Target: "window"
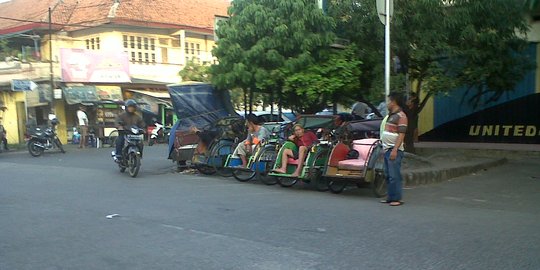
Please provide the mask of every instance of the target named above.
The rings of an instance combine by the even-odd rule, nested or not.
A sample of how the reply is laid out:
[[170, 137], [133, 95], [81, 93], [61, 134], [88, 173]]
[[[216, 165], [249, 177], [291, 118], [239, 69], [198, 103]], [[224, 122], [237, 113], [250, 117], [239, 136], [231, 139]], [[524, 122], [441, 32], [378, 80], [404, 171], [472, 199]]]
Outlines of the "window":
[[187, 42], [183, 45], [185, 45], [185, 49], [186, 61], [192, 61], [196, 63], [200, 63], [202, 61], [201, 54], [202, 54], [201, 49], [201, 44], [197, 43], [191, 43]]
[[86, 49], [91, 50], [99, 50], [100, 48], [100, 38], [98, 37], [94, 37], [96, 38], [90, 38], [85, 40], [86, 44]]
[[128, 54], [131, 54], [131, 62], [150, 63], [156, 63], [156, 52], [155, 54], [156, 47], [156, 43], [157, 39], [148, 37], [140, 36], [123, 35], [124, 46], [127, 50]]

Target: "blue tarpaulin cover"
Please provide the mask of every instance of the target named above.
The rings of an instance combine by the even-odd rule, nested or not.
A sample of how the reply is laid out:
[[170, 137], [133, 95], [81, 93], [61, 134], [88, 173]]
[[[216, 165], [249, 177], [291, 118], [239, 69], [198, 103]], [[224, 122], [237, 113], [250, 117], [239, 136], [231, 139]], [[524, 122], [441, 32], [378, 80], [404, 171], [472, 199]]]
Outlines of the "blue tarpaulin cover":
[[173, 126], [169, 140], [169, 150], [172, 151], [174, 144], [176, 130], [181, 131], [186, 131], [194, 126], [201, 129], [214, 123], [219, 119], [228, 116], [234, 116], [238, 115], [235, 111], [232, 105], [229, 93], [228, 91], [220, 91], [216, 89], [211, 85], [206, 83], [191, 82], [174, 85], [169, 85], [168, 88], [174, 110], [178, 118], [177, 123]]

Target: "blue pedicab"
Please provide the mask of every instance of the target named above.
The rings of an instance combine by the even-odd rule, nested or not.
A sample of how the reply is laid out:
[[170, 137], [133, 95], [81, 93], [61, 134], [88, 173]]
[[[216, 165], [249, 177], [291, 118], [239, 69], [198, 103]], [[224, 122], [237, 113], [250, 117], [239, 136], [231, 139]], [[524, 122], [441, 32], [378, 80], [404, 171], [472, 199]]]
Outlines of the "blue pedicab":
[[221, 118], [210, 127], [206, 127], [200, 132], [201, 136], [213, 137], [212, 140], [202, 147], [205, 144], [204, 139], [201, 138], [191, 160], [191, 165], [193, 166], [200, 172], [207, 175], [218, 174], [225, 177], [229, 177], [233, 176], [233, 170], [230, 168], [225, 166], [228, 158], [233, 152], [238, 142], [242, 140], [246, 137], [245, 133], [244, 120], [243, 118], [236, 116]]
[[264, 123], [263, 126], [272, 132], [272, 133], [269, 139], [262, 141], [255, 145], [252, 153], [248, 158], [248, 164], [246, 168], [239, 167], [242, 163], [241, 159], [234, 153], [230, 155], [227, 161], [227, 165], [232, 171], [234, 177], [239, 181], [246, 182], [255, 178], [268, 185], [272, 185], [277, 183], [276, 178], [268, 175], [273, 168], [276, 160], [279, 149], [283, 141], [282, 134], [283, 128], [287, 125], [279, 122]]
[[[298, 177], [291, 176], [299, 165], [298, 160], [291, 158], [288, 159], [286, 173], [280, 173], [272, 172], [268, 175], [275, 177], [279, 185], [283, 187], [290, 187], [294, 185], [300, 180], [304, 182], [309, 183], [315, 187], [319, 191], [328, 191], [328, 184], [322, 177], [331, 149], [331, 143], [327, 140], [320, 140], [318, 144], [312, 146], [309, 150], [305, 159], [304, 165]], [[317, 133], [319, 138], [327, 138], [330, 131], [335, 128], [334, 121], [334, 116], [330, 115], [304, 115], [299, 117], [296, 123], [302, 125], [304, 129]], [[286, 141], [280, 149], [273, 169], [277, 169], [281, 164], [284, 149], [290, 149], [294, 151], [298, 151], [298, 147], [291, 141]], [[288, 132], [293, 133], [292, 130]]]

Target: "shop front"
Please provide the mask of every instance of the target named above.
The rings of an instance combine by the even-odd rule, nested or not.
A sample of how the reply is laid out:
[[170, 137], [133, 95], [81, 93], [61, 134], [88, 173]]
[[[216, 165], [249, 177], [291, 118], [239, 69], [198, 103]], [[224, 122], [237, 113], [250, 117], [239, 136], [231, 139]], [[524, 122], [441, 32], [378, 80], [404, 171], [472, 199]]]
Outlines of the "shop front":
[[76, 84], [69, 84], [62, 88], [67, 106], [66, 113], [70, 129], [68, 137], [73, 138], [74, 131], [76, 131], [78, 126], [77, 112], [82, 104], [89, 119], [89, 131], [94, 133], [99, 138], [104, 139], [108, 137], [111, 132], [115, 130], [115, 123], [117, 115], [123, 111], [123, 102], [121, 90], [120, 86], [103, 86]]

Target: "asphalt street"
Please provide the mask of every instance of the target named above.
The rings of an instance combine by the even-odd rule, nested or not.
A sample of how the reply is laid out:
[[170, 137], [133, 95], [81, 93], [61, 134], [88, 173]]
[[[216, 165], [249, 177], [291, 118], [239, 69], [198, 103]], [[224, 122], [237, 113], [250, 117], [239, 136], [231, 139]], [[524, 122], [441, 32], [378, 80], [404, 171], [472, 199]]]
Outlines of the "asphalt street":
[[[165, 158], [166, 147], [160, 145], [146, 148], [140, 175], [135, 180], [120, 172], [110, 158], [110, 149], [71, 149], [65, 154], [51, 152], [35, 159], [26, 152], [0, 153], [0, 269], [250, 269], [453, 269], [540, 269], [540, 160], [514, 160], [503, 166], [443, 183], [405, 189], [405, 206], [392, 207], [379, 203], [367, 189], [350, 189], [339, 195], [318, 192], [306, 185], [290, 188], [263, 185], [255, 182], [241, 183], [233, 179], [176, 173], [173, 164]], [[110, 219], [105, 217], [112, 214], [120, 215]]]

